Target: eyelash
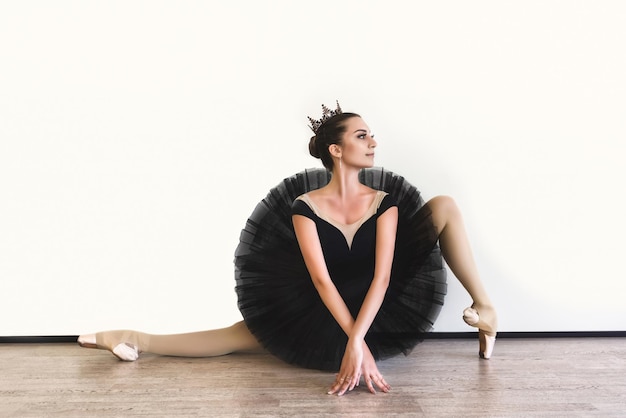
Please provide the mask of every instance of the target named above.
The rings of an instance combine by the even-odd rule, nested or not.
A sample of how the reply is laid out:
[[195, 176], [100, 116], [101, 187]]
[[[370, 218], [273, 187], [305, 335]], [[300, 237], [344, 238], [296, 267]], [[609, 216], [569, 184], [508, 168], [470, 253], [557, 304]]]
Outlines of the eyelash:
[[[366, 134], [361, 134], [356, 137], [360, 139], [365, 139]], [[371, 135], [372, 140], [374, 137], [374, 135]]]

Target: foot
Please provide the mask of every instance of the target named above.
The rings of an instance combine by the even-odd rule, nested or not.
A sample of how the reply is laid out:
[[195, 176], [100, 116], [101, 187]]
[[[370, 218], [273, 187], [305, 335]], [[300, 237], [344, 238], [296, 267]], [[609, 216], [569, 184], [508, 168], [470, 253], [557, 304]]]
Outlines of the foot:
[[102, 349], [106, 349], [112, 353], [119, 359], [123, 361], [133, 361], [137, 360], [141, 351], [139, 342], [140, 338], [140, 334], [133, 331], [108, 331], [95, 334], [88, 334], [79, 336], [78, 343], [81, 347]]
[[479, 357], [485, 359], [490, 359], [494, 346], [497, 332], [497, 316], [494, 308], [490, 306], [479, 306], [475, 304], [467, 308], [463, 311], [463, 320], [469, 325], [479, 329]]

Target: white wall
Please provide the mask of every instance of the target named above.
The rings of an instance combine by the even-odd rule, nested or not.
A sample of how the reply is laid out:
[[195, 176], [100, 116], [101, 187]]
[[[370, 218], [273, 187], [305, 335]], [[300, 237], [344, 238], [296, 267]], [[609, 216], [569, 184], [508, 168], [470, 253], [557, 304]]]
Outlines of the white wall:
[[[340, 100], [344, 109], [361, 113], [380, 140], [376, 163], [404, 176], [428, 196], [452, 194], [463, 209], [479, 267], [500, 313], [501, 331], [626, 330], [625, 278], [621, 263], [626, 227], [623, 189], [626, 128], [626, 5], [619, 1], [320, 1], [312, 2], [239, 0], [231, 2], [153, 1], [0, 2], [0, 335], [65, 335], [126, 326], [154, 332], [179, 332], [227, 325], [240, 318], [236, 307], [232, 261], [241, 228], [257, 202], [284, 177], [320, 163], [308, 156], [306, 115], [318, 115], [320, 104]], [[436, 331], [471, 331], [460, 319], [462, 310], [470, 301], [451, 275], [449, 294]]]

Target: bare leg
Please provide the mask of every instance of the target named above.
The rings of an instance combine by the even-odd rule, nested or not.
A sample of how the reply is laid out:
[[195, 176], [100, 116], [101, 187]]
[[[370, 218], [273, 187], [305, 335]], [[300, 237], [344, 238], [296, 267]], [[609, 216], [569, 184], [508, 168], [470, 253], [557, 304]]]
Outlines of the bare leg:
[[[497, 315], [484, 287], [477, 269], [466, 232], [461, 214], [454, 200], [446, 196], [439, 196], [434, 198], [427, 203], [432, 212], [432, 219], [439, 235], [439, 240], [443, 256], [454, 274], [473, 299], [471, 310], [464, 311], [464, 318], [468, 324], [478, 327], [482, 333], [493, 338], [496, 334], [497, 328]], [[481, 356], [485, 351], [484, 335], [481, 335]]]
[[95, 334], [80, 336], [78, 341], [81, 346], [93, 348], [107, 349], [122, 360], [131, 361], [136, 360], [140, 352], [148, 352], [163, 355], [191, 357], [207, 357], [224, 355], [236, 352], [261, 350], [261, 346], [249, 331], [243, 322], [239, 322], [229, 327], [213, 330], [189, 333], [165, 335], [154, 335], [128, 330], [108, 331]]

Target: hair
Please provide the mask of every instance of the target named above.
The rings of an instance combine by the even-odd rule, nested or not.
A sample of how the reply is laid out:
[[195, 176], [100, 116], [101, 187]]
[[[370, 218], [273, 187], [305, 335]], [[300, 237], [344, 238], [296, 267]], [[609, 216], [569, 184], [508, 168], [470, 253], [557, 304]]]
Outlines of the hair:
[[333, 116], [326, 120], [318, 129], [315, 135], [310, 139], [309, 146], [309, 152], [313, 157], [321, 159], [322, 163], [327, 170], [332, 171], [334, 164], [332, 157], [329, 150], [329, 146], [333, 144], [342, 145], [342, 135], [346, 132], [346, 121], [351, 118], [361, 116], [355, 113], [341, 113]]

